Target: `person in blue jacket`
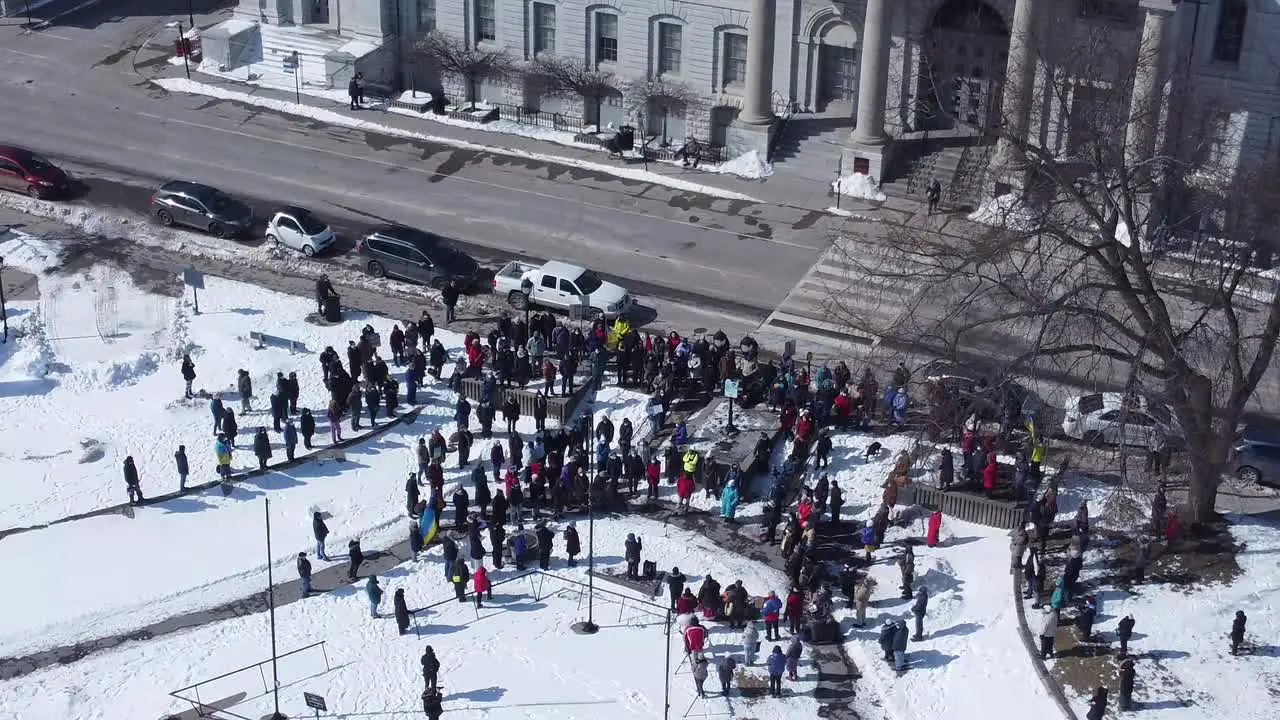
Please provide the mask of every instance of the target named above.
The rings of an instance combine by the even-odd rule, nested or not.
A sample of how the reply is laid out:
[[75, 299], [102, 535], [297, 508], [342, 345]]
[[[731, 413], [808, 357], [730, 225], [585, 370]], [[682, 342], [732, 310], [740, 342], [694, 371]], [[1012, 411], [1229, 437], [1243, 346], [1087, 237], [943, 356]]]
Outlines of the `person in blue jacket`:
[[379, 585], [376, 575], [371, 574], [367, 580], [365, 589], [370, 605], [371, 618], [378, 618], [378, 606], [382, 598], [383, 591]]
[[736, 511], [739, 505], [740, 497], [736, 479], [731, 479], [721, 493], [721, 504], [722, 518], [731, 523], [735, 522]]
[[676, 446], [682, 446], [686, 444], [688, 440], [688, 431], [685, 421], [681, 420], [676, 427], [671, 440], [672, 444]]
[[870, 563], [872, 558], [872, 554], [876, 548], [876, 533], [871, 520], [867, 522], [860, 532], [860, 540], [864, 548], [866, 561]]
[[295, 452], [298, 441], [298, 433], [292, 419], [286, 419], [283, 431], [283, 440], [285, 445], [287, 460], [291, 463], [295, 458]]
[[786, 668], [786, 657], [779, 645], [775, 645], [771, 653], [766, 661], [766, 665], [769, 677], [769, 692], [772, 697], [780, 697], [782, 693], [781, 686], [782, 678]]

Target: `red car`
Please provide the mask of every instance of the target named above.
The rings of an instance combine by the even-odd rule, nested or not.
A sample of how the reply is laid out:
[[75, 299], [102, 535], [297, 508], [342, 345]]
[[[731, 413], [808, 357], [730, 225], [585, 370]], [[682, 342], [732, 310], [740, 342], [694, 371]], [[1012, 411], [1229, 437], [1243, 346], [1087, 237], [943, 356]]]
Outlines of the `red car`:
[[23, 193], [38, 199], [45, 199], [65, 194], [69, 188], [69, 180], [66, 173], [39, 155], [28, 150], [12, 146], [0, 145], [0, 189]]

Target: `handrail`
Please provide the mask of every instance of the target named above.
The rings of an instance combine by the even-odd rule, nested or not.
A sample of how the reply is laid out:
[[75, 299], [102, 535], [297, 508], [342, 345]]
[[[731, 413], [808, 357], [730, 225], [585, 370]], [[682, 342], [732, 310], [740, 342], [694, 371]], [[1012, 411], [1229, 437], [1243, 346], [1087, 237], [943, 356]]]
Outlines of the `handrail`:
[[[257, 667], [271, 662], [271, 658], [254, 664], [247, 665], [237, 669], [212, 678], [207, 679], [189, 686], [173, 691], [168, 694], [172, 695], [196, 688], [200, 685], [222, 679], [251, 668]], [[312, 648], [325, 645], [326, 641], [322, 640], [311, 644], [276, 656], [276, 659], [287, 657]], [[187, 698], [177, 698], [185, 700]]]

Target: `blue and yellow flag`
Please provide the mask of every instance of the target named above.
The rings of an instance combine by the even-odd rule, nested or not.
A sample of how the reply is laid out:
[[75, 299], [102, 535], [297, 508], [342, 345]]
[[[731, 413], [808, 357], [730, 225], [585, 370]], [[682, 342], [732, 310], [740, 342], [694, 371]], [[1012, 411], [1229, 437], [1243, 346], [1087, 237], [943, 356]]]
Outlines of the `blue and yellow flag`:
[[422, 518], [420, 525], [424, 547], [430, 544], [438, 533], [439, 525], [438, 513], [434, 507], [428, 506], [424, 512]]

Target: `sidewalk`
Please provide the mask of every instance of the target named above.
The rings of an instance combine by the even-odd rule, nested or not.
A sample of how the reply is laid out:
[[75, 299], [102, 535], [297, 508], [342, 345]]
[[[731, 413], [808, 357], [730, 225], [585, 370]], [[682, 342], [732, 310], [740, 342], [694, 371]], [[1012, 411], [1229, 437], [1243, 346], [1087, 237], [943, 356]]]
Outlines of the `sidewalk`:
[[[567, 164], [588, 163], [617, 166], [630, 172], [646, 169], [639, 160], [622, 161], [611, 160], [605, 150], [564, 144], [507, 133], [461, 126], [375, 107], [352, 112], [346, 104], [303, 92], [299, 96], [292, 92], [227, 79], [192, 71], [191, 82], [297, 107], [299, 116], [313, 108], [339, 114], [364, 123], [374, 123], [403, 132], [420, 133], [440, 142], [485, 146], [497, 153], [532, 154], [562, 158]], [[751, 180], [728, 174], [705, 172], [682, 167], [679, 163], [652, 161], [647, 166], [648, 173], [685, 183], [693, 183], [758, 199], [769, 204], [822, 211], [836, 204], [827, 187], [781, 172], [762, 180]], [[844, 197], [840, 201], [841, 210], [875, 217], [881, 207], [906, 214], [913, 213], [916, 204], [894, 197], [880, 204]], [[185, 80], [184, 68], [166, 63], [157, 63], [150, 66], [149, 80], [169, 79]]]

